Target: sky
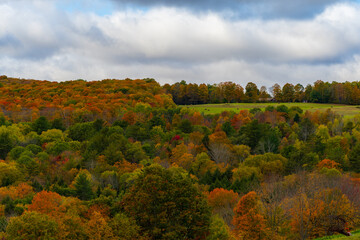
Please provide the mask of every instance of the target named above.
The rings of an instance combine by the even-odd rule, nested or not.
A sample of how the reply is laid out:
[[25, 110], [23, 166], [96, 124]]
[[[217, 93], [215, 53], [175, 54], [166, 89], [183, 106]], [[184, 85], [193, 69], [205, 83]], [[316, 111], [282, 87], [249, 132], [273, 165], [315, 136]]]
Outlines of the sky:
[[73, 80], [77, 79], [96, 80], [111, 78], [121, 79], [130, 78], [134, 79], [153, 78], [162, 84], [173, 83], [183, 80], [194, 83], [216, 83], [232, 81], [244, 86], [249, 82], [253, 82], [260, 86], [270, 87], [276, 83], [282, 85], [288, 82], [295, 84], [300, 83], [304, 85], [317, 81], [360, 81], [360, 1], [354, 0], [211, 0], [23, 0], [0, 0], [0, 75], [30, 79], [57, 81]]

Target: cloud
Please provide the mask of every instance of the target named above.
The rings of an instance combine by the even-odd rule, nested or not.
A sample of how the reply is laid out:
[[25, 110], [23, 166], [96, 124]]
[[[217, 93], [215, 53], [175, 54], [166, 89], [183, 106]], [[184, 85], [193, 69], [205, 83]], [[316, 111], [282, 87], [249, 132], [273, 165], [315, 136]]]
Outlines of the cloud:
[[285, 0], [275, 0], [271, 1], [267, 0], [198, 0], [152, 0], [111, 0], [121, 6], [130, 6], [151, 8], [154, 7], [170, 7], [190, 9], [196, 11], [211, 11], [218, 12], [225, 11], [228, 15], [230, 12], [232, 16], [242, 17], [280, 18], [303, 18], [310, 17], [324, 10], [327, 6], [341, 1], [337, 0], [295, 0], [291, 1]]
[[327, 6], [325, 10], [310, 19], [263, 19], [259, 18], [239, 19], [225, 18], [222, 14], [212, 11], [199, 14], [185, 8], [163, 7], [152, 8], [145, 11], [136, 9], [130, 10], [118, 10], [104, 16], [88, 12], [68, 12], [58, 8], [52, 1], [30, 1], [0, 2], [0, 74], [16, 77], [55, 80], [59, 81], [81, 78], [91, 80], [110, 78], [139, 78], [152, 77], [163, 83], [184, 80], [195, 82], [218, 83], [224, 81], [234, 81], [244, 85], [250, 81], [269, 87], [276, 82], [282, 84], [286, 82], [299, 83], [311, 83], [318, 79], [333, 81], [359, 80], [360, 71], [360, 5], [353, 3], [340, 3]]
[[196, 15], [184, 10], [162, 8], [144, 12], [135, 12], [131, 13], [121, 12], [116, 13], [106, 18], [96, 18], [93, 23], [101, 30], [103, 35], [112, 40], [112, 56], [119, 60], [123, 59], [126, 62], [139, 61], [143, 62], [188, 63], [194, 63], [211, 62], [232, 59], [243, 60], [247, 62], [255, 62], [262, 61], [276, 63], [288, 62], [293, 63], [324, 63], [341, 61], [359, 51], [360, 33], [360, 6], [339, 4], [331, 7], [312, 20], [294, 20], [290, 21], [280, 20], [241, 20], [233, 21], [227, 20], [214, 13], [210, 13], [203, 15]]

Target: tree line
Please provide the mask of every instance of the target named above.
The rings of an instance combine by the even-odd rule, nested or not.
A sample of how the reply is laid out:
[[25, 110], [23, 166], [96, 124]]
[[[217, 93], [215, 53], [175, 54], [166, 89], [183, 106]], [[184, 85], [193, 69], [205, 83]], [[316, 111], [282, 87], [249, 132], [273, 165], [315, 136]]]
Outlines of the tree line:
[[270, 101], [281, 102], [302, 102], [325, 103], [348, 104], [355, 105], [360, 104], [360, 82], [343, 82], [345, 83], [334, 82], [330, 83], [319, 80], [312, 84], [304, 86], [299, 83], [295, 85], [287, 83], [282, 86], [275, 84], [269, 89], [264, 86], [259, 87], [254, 83], [250, 82], [246, 84], [245, 89], [241, 85], [233, 82], [223, 82], [219, 84], [205, 84], [187, 83], [183, 81], [172, 84], [165, 84], [163, 87], [167, 93], [171, 94], [175, 103], [182, 105], [218, 103], [262, 102]]

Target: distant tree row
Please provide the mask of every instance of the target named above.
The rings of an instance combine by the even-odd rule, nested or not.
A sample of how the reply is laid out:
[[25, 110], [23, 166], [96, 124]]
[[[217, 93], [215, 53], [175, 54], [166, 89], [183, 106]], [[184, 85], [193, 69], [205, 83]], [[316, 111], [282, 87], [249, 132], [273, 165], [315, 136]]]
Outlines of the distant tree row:
[[172, 85], [166, 84], [163, 86], [166, 90], [168, 94], [169, 92], [173, 97], [173, 99], [176, 104], [195, 104], [218, 103], [250, 102], [265, 101], [270, 97], [265, 86], [261, 86], [260, 91], [255, 83], [250, 82], [246, 85], [245, 90], [241, 85], [231, 82], [223, 82], [219, 84], [208, 85], [204, 84], [197, 85], [196, 83], [191, 83], [187, 84], [185, 81], [181, 81]]
[[287, 83], [282, 87], [276, 83], [268, 91], [265, 86], [261, 86], [260, 90], [255, 83], [249, 82], [244, 89], [241, 85], [231, 82], [223, 82], [219, 84], [201, 84], [191, 83], [187, 84], [184, 80], [171, 85], [165, 84], [163, 88], [172, 95], [175, 103], [183, 105], [197, 104], [220, 103], [258, 102], [271, 101], [282, 102], [303, 102], [326, 103], [351, 104], [352, 105], [360, 104], [360, 82], [348, 82], [342, 83], [336, 82], [328, 83], [318, 79], [313, 85], [309, 84], [305, 87], [299, 83], [295, 85]]

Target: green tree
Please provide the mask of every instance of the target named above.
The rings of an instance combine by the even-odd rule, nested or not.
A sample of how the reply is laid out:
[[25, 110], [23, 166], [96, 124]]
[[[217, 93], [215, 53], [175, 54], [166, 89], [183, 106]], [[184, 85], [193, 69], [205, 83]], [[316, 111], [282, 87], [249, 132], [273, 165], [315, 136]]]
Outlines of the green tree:
[[256, 84], [251, 82], [250, 82], [245, 86], [246, 94], [245, 92], [246, 100], [249, 102], [256, 102], [258, 100], [260, 92]]
[[262, 155], [252, 155], [245, 159], [244, 164], [246, 166], [251, 167], [255, 167], [259, 168], [260, 172], [265, 175], [278, 174], [282, 174], [285, 170], [286, 165], [287, 163], [287, 159], [281, 155], [279, 154], [270, 153], [266, 153]]
[[6, 232], [9, 238], [7, 239], [18, 240], [27, 240], [31, 239], [48, 240], [53, 240], [57, 239], [58, 230], [58, 226], [56, 222], [51, 218], [46, 215], [34, 211], [30, 212], [26, 212], [20, 216], [11, 218], [9, 223], [6, 229]]
[[44, 131], [45, 131], [49, 130], [51, 126], [46, 117], [42, 116], [40, 117], [36, 120], [35, 121], [33, 124], [32, 129], [33, 127], [33, 131], [37, 132], [39, 135]]
[[13, 148], [12, 148], [10, 152], [8, 154], [12, 160], [17, 160], [20, 156], [25, 150], [25, 148], [21, 146], [17, 146]]
[[287, 83], [283, 86], [282, 90], [283, 100], [285, 102], [293, 102], [295, 99], [295, 92], [294, 85], [289, 83]]
[[69, 128], [69, 137], [74, 140], [78, 141], [82, 141], [89, 140], [96, 132], [94, 126], [92, 122], [89, 122], [85, 123], [78, 123], [74, 125]]
[[224, 132], [225, 132], [228, 137], [229, 137], [235, 134], [236, 132], [233, 126], [232, 126], [230, 121], [226, 121], [221, 127]]
[[0, 162], [0, 187], [10, 185], [18, 180], [21, 180], [23, 177], [23, 175], [20, 170], [16, 167], [14, 163], [10, 163]]
[[360, 173], [360, 143], [357, 143], [350, 153], [349, 155], [349, 159], [351, 170], [356, 171], [354, 172]]
[[91, 183], [88, 179], [87, 175], [84, 173], [80, 173], [77, 178], [75, 183], [75, 187], [76, 195], [79, 199], [84, 200], [91, 200], [94, 196], [94, 194], [91, 187]]
[[54, 119], [51, 123], [51, 128], [54, 129], [58, 129], [63, 131], [67, 130], [66, 129], [64, 125], [63, 120], [59, 118]]
[[263, 137], [265, 128], [266, 128], [266, 124], [263, 124], [259, 123], [257, 119], [255, 119], [241, 128], [238, 133], [239, 133], [239, 135], [236, 141], [237, 144], [244, 144], [250, 147], [251, 147], [252, 151], [256, 148], [261, 138]]
[[179, 126], [179, 128], [182, 132], [187, 133], [191, 133], [193, 130], [192, 124], [191, 124], [190, 120], [186, 119], [182, 120]]
[[226, 224], [223, 219], [216, 215], [211, 218], [211, 222], [209, 230], [209, 234], [206, 239], [209, 240], [226, 240], [230, 239], [229, 227]]
[[128, 217], [123, 213], [118, 213], [114, 217], [109, 224], [110, 226], [113, 230], [114, 235], [118, 237], [119, 240], [133, 240], [141, 238], [139, 233], [140, 229], [138, 225], [137, 226], [135, 220], [129, 217]]
[[137, 223], [148, 236], [152, 239], [190, 239], [203, 238], [207, 233], [210, 222], [210, 210], [204, 197], [193, 185], [185, 171], [179, 168], [175, 168], [165, 169], [159, 165], [152, 165], [144, 168], [132, 186], [122, 200], [122, 204], [125, 210], [130, 216], [134, 217]]
[[15, 146], [16, 142], [15, 138], [12, 136], [11, 135], [10, 131], [8, 131], [6, 127], [2, 126], [1, 128], [0, 126], [0, 159], [5, 159], [9, 151]]

